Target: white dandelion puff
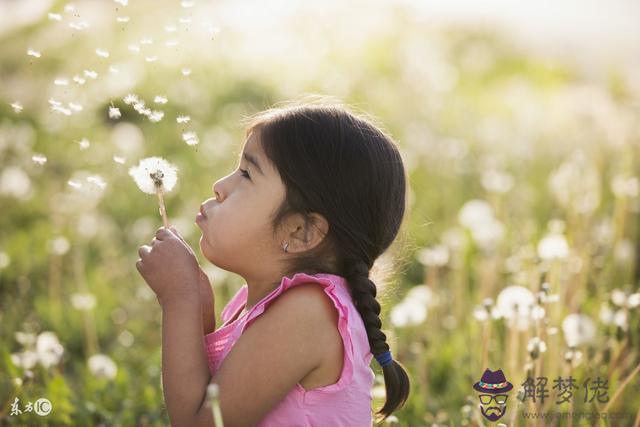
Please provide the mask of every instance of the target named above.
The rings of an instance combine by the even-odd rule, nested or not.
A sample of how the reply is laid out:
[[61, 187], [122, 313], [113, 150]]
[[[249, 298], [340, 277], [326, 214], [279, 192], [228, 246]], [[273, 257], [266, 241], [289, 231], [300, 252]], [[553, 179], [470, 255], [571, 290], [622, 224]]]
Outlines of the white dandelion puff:
[[198, 137], [196, 133], [192, 131], [188, 131], [190, 132], [185, 132], [181, 135], [184, 141], [188, 145], [195, 145], [199, 143], [199, 141]]
[[121, 157], [121, 156], [114, 155], [113, 158], [114, 162], [121, 164], [124, 164], [126, 160], [125, 157]]
[[90, 293], [73, 293], [71, 296], [71, 301], [72, 305], [76, 310], [83, 311], [87, 311], [91, 310], [95, 307], [96, 303], [96, 299], [94, 295]]
[[48, 19], [54, 21], [61, 21], [62, 19], [62, 15], [55, 13], [48, 13]]
[[181, 115], [176, 118], [177, 123], [188, 123], [190, 121], [190, 117], [185, 115], [183, 116]]
[[95, 79], [98, 77], [98, 73], [92, 70], [84, 70], [83, 72], [85, 76], [90, 78]]
[[95, 376], [99, 378], [114, 379], [117, 373], [117, 367], [115, 363], [109, 356], [102, 354], [95, 354], [90, 356], [88, 360], [88, 366], [91, 373]]
[[162, 96], [158, 95], [154, 97], [154, 102], [158, 104], [166, 104], [168, 100], [167, 99], [165, 96]]
[[54, 80], [54, 85], [59, 86], [66, 86], [69, 84], [69, 80], [65, 78], [58, 78]]
[[503, 317], [512, 322], [508, 325], [515, 325], [520, 330], [526, 330], [532, 317], [532, 311], [535, 304], [535, 296], [529, 289], [516, 285], [511, 285], [504, 288], [499, 294], [496, 300], [496, 305], [492, 311], [492, 317]]
[[64, 10], [67, 13], [72, 13], [76, 11], [75, 6], [72, 4], [70, 3], [65, 5]]
[[99, 48], [95, 50], [96, 55], [101, 56], [99, 57], [107, 58], [110, 56], [109, 52], [103, 49], [99, 49]]
[[189, 76], [191, 73], [191, 69], [187, 68], [182, 68], [181, 71], [182, 75], [185, 76]]
[[161, 213], [165, 228], [169, 227], [166, 211], [163, 199], [163, 193], [171, 191], [177, 182], [177, 167], [160, 157], [149, 157], [141, 160], [138, 165], [130, 168], [129, 173], [133, 178], [140, 190], [148, 194], [157, 194]]
[[54, 333], [49, 331], [44, 331], [38, 335], [36, 342], [36, 351], [39, 363], [46, 368], [48, 368], [59, 363], [60, 360], [65, 350]]
[[68, 105], [70, 109], [76, 112], [79, 112], [83, 110], [83, 106], [81, 104], [72, 102], [69, 102]]
[[10, 104], [15, 113], [19, 113], [22, 112], [23, 108], [23, 106], [20, 102], [16, 101]]
[[119, 73], [119, 69], [113, 66], [110, 66], [109, 68], [109, 72], [114, 73], [112, 74], [117, 74]]
[[118, 107], [109, 107], [109, 118], [115, 120], [120, 118], [121, 117], [121, 113]]
[[35, 154], [32, 156], [32, 160], [37, 164], [43, 165], [42, 164], [46, 163], [47, 159], [47, 158], [45, 155], [41, 154]]
[[41, 53], [40, 52], [35, 50], [31, 48], [30, 47], [27, 51], [27, 55], [32, 56], [36, 58], [40, 58], [41, 57]]
[[537, 249], [538, 255], [543, 259], [547, 259], [566, 258], [569, 254], [569, 247], [564, 235], [557, 233], [551, 233], [542, 238], [538, 244]]
[[591, 342], [594, 339], [596, 330], [595, 324], [591, 318], [584, 314], [575, 314], [575, 313], [567, 316], [562, 323], [562, 328], [566, 342], [569, 347], [574, 347]]

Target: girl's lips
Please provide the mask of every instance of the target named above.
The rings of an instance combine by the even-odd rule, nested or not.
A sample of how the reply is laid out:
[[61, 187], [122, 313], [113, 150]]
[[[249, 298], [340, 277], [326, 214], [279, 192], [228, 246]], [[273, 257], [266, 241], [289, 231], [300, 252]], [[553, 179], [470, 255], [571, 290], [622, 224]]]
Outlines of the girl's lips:
[[206, 218], [206, 215], [204, 211], [204, 205], [201, 205], [200, 208], [200, 214], [204, 217]]

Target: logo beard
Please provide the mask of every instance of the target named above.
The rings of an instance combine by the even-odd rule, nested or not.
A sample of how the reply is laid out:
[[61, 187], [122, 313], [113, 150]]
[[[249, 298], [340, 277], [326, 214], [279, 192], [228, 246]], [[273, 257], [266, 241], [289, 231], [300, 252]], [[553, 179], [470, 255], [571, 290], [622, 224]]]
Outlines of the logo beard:
[[486, 408], [482, 405], [480, 405], [481, 412], [485, 418], [486, 418], [491, 421], [495, 421], [501, 418], [504, 414], [505, 408], [506, 410], [506, 405], [502, 407], [492, 406]]

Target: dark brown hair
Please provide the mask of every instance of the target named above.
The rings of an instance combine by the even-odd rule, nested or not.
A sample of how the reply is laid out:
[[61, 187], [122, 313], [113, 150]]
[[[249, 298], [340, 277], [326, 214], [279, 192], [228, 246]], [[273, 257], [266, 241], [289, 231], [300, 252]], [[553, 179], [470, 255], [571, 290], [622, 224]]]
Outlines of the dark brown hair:
[[[283, 103], [249, 117], [243, 121], [246, 126], [246, 136], [256, 129], [260, 134], [259, 142], [266, 156], [276, 168], [286, 188], [285, 200], [272, 218], [274, 235], [285, 218], [292, 214], [300, 214], [307, 218], [313, 212], [323, 215], [329, 224], [328, 232], [319, 245], [305, 253], [292, 254], [291, 261], [285, 268], [287, 277], [298, 272], [337, 274], [347, 279], [353, 301], [364, 322], [371, 351], [374, 356], [389, 350], [385, 334], [381, 330], [380, 305], [376, 299], [377, 288], [368, 275], [375, 261], [391, 244], [397, 236], [404, 217], [406, 201], [406, 172], [398, 149], [394, 141], [363, 114], [357, 114], [349, 107], [327, 97], [311, 95], [303, 100]], [[376, 421], [382, 421], [406, 402], [410, 387], [409, 377], [403, 366], [395, 360], [383, 367], [386, 395], [385, 404], [376, 414], [382, 417]]]

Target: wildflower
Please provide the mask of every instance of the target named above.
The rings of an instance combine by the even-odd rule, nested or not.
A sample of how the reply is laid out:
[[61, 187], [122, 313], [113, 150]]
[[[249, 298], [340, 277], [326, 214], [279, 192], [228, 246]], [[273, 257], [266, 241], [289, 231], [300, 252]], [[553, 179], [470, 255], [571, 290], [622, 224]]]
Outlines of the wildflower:
[[177, 123], [188, 123], [190, 121], [190, 117], [188, 116], [178, 116], [176, 119]]
[[199, 143], [199, 140], [196, 133], [194, 132], [184, 132], [182, 135], [183, 141], [189, 145], [195, 145]]
[[420, 250], [418, 254], [418, 260], [423, 264], [429, 266], [442, 266], [446, 265], [449, 260], [449, 250], [446, 246], [442, 245], [434, 245], [434, 246]]
[[68, 252], [70, 248], [70, 244], [68, 240], [63, 236], [58, 236], [49, 241], [49, 249], [50, 253], [58, 255], [63, 255]]
[[73, 293], [71, 296], [71, 302], [73, 307], [78, 310], [82, 311], [86, 311], [90, 310], [94, 308], [96, 303], [96, 299], [94, 295], [90, 293]]
[[12, 362], [15, 366], [20, 367], [23, 369], [31, 369], [35, 366], [38, 361], [37, 353], [31, 350], [27, 350], [17, 353], [12, 353], [10, 357]]
[[22, 112], [23, 108], [22, 104], [20, 102], [16, 101], [10, 104], [15, 113], [19, 113]]
[[177, 168], [162, 158], [158, 157], [148, 157], [140, 161], [138, 165], [129, 169], [129, 173], [134, 179], [140, 190], [148, 194], [157, 194], [159, 200], [160, 210], [166, 229], [169, 225], [166, 215], [166, 211], [163, 200], [163, 192], [168, 192], [172, 190], [177, 181]]
[[46, 368], [58, 364], [64, 351], [63, 347], [54, 333], [49, 331], [44, 331], [37, 336], [36, 343], [36, 352], [40, 364]]
[[494, 216], [491, 206], [485, 201], [477, 199], [473, 199], [466, 202], [460, 210], [458, 216], [458, 220], [462, 225], [470, 230], [473, 238], [476, 243], [485, 248], [489, 248], [495, 245], [502, 237], [504, 233], [504, 226]]
[[595, 336], [596, 329], [594, 323], [590, 317], [584, 314], [570, 314], [562, 321], [562, 329], [568, 346], [572, 347], [576, 347], [582, 344], [591, 342]]
[[46, 156], [45, 156], [42, 154], [35, 154], [32, 156], [32, 160], [36, 163], [41, 165], [45, 163], [47, 160]]
[[527, 350], [533, 360], [537, 359], [540, 353], [546, 352], [547, 348], [546, 343], [536, 336], [530, 339], [527, 345]]
[[117, 367], [113, 360], [109, 356], [102, 354], [95, 354], [90, 356], [88, 360], [88, 364], [90, 372], [95, 376], [99, 378], [114, 379], [117, 373]]
[[109, 108], [109, 118], [114, 119], [118, 119], [121, 117], [121, 113], [119, 109], [119, 108], [111, 106]]
[[557, 233], [553, 233], [546, 235], [538, 244], [537, 249], [539, 257], [546, 260], [550, 259], [565, 258], [569, 255], [569, 247], [565, 238], [564, 235]]
[[27, 51], [27, 55], [32, 56], [36, 58], [40, 58], [41, 57], [41, 53], [40, 52], [35, 50], [31, 48], [30, 47]]
[[496, 306], [492, 314], [495, 317], [503, 317], [510, 320], [511, 324], [515, 324], [519, 330], [525, 330], [528, 326], [529, 322], [532, 317], [532, 309], [535, 304], [535, 296], [530, 290], [521, 286], [512, 285], [504, 288], [497, 297]]

